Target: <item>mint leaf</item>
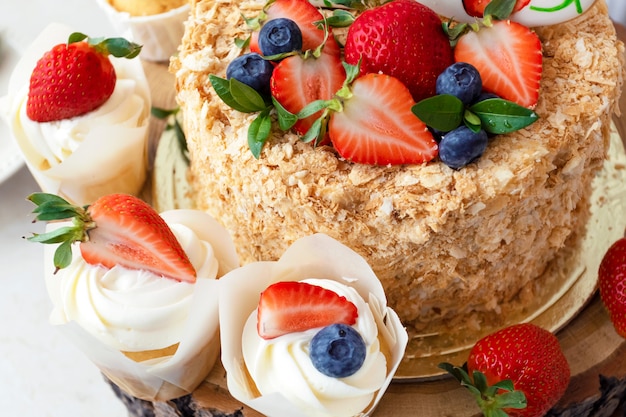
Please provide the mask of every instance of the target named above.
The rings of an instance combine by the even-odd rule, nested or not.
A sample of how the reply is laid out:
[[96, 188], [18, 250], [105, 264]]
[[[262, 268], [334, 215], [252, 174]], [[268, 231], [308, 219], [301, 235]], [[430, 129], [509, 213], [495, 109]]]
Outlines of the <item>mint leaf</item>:
[[264, 110], [267, 106], [265, 102], [259, 93], [251, 87], [233, 78], [227, 80], [210, 74], [209, 79], [214, 89], [218, 95], [227, 105], [236, 110], [241, 112], [248, 113], [256, 112]]
[[457, 97], [446, 94], [441, 94], [420, 101], [411, 108], [412, 112], [427, 125], [438, 130], [446, 132], [454, 129], [460, 125], [463, 119], [465, 108], [464, 104]]
[[237, 102], [240, 105], [247, 109], [247, 112], [263, 111], [267, 106], [261, 95], [253, 88], [233, 78], [229, 79], [230, 85], [230, 91], [233, 97]]
[[328, 116], [324, 114], [323, 116], [315, 120], [307, 132], [301, 137], [301, 141], [305, 143], [313, 142], [315, 146], [319, 145], [323, 140], [326, 134], [327, 130]]
[[472, 132], [476, 133], [481, 130], [482, 121], [477, 115], [466, 109], [464, 112], [464, 115], [463, 120], [465, 124]]
[[294, 114], [285, 109], [273, 96], [272, 98], [272, 102], [276, 110], [279, 126], [281, 130], [286, 131], [290, 129], [298, 121], [298, 117]]
[[259, 159], [261, 151], [271, 132], [271, 119], [269, 115], [271, 108], [267, 108], [258, 115], [248, 128], [248, 145], [253, 155], [257, 159]]
[[492, 98], [476, 103], [468, 109], [477, 116], [481, 120], [483, 128], [489, 133], [496, 134], [504, 134], [513, 132], [521, 129], [533, 123], [538, 119], [538, 115], [534, 111], [507, 100], [496, 98]]

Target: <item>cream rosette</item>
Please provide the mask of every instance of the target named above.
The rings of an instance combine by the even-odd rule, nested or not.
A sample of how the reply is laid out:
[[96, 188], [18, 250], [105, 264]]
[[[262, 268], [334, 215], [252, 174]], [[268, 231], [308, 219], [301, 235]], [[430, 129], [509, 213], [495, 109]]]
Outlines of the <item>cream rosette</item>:
[[[220, 328], [222, 344], [222, 362], [227, 374], [228, 391], [238, 400], [265, 415], [273, 417], [338, 417], [371, 415], [385, 392], [403, 356], [408, 337], [396, 313], [386, 305], [386, 298], [381, 284], [365, 260], [349, 248], [326, 235], [316, 234], [296, 241], [278, 261], [251, 263], [230, 272], [220, 282]], [[319, 329], [283, 335], [269, 341], [263, 341], [256, 332], [256, 311], [261, 291], [279, 281], [306, 281], [332, 290], [352, 301], [358, 307], [359, 315], [354, 326], [364, 337], [368, 352], [363, 366], [353, 375], [343, 378], [327, 377], [313, 367], [307, 353], [309, 341]], [[265, 351], [260, 354], [249, 352], [258, 346]], [[254, 380], [255, 369], [261, 369], [261, 378]], [[381, 354], [384, 355], [382, 376], [380, 370]]]
[[128, 394], [150, 401], [164, 401], [191, 393], [209, 373], [219, 355], [219, 339], [218, 308], [219, 278], [240, 265], [229, 233], [211, 217], [203, 212], [192, 210], [173, 210], [160, 214], [169, 225], [196, 269], [198, 280], [194, 283], [181, 282], [144, 271], [132, 270], [117, 266], [110, 269], [86, 264], [76, 247], [71, 265], [54, 274], [51, 266], [55, 247], [48, 244], [45, 249], [46, 284], [53, 306], [50, 320], [111, 380]]
[[108, 17], [111, 23], [120, 34], [129, 34], [133, 41], [144, 46], [140, 58], [151, 61], [168, 61], [173, 54], [175, 54], [184, 34], [184, 22], [188, 19], [190, 8], [189, 4], [158, 14], [141, 16], [134, 16], [127, 12], [119, 11], [112, 6], [107, 0], [95, 0]]
[[67, 42], [71, 29], [59, 24], [50, 24], [26, 50], [11, 75], [7, 96], [3, 98], [0, 107], [7, 120], [13, 137], [25, 160], [30, 171], [43, 191], [59, 195], [77, 205], [84, 205], [96, 200], [100, 196], [113, 193], [125, 193], [137, 195], [141, 190], [146, 178], [147, 166], [147, 144], [151, 99], [148, 83], [140, 60], [110, 57], [116, 72], [117, 80], [113, 94], [102, 106], [84, 115], [64, 120], [42, 123], [31, 121], [26, 114], [26, 104], [31, 74], [38, 60], [55, 45]]

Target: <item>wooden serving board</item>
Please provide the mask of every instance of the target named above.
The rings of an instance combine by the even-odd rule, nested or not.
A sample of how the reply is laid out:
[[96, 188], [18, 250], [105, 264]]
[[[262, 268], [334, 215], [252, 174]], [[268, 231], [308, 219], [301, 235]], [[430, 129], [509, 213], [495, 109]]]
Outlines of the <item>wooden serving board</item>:
[[[572, 378], [564, 396], [548, 415], [553, 416], [582, 416], [615, 417], [625, 415], [624, 404], [626, 397], [626, 341], [615, 333], [597, 293], [582, 311], [565, 328], [556, 333], [571, 368]], [[467, 390], [449, 377], [435, 380], [410, 383], [393, 382], [375, 411], [374, 417], [420, 416], [427, 417], [474, 417], [482, 415]], [[259, 413], [243, 405], [230, 396], [227, 389], [224, 369], [219, 362], [199, 388], [191, 395], [167, 402], [148, 402], [128, 396], [112, 384], [112, 388], [128, 408], [130, 417], [154, 416], [159, 417], [243, 417], [259, 417]], [[149, 82], [152, 88], [154, 106], [169, 109], [176, 107], [174, 96], [174, 76], [168, 72], [166, 65], [144, 62]], [[626, 146], [626, 115], [615, 119], [616, 127]], [[165, 122], [153, 120], [152, 143], [156, 144]], [[618, 25], [618, 37], [626, 40], [626, 29]], [[626, 94], [621, 99], [620, 109], [626, 112]], [[156, 147], [149, 151], [154, 154]]]

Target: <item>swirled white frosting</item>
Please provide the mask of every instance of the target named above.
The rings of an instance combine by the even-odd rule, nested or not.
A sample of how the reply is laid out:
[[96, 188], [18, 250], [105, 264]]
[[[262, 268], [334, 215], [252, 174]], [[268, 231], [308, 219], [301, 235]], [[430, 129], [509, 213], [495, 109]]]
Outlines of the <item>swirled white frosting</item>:
[[[189, 315], [189, 308], [194, 291], [194, 284], [162, 277], [146, 271], [129, 269], [119, 266], [109, 269], [88, 264], [81, 257], [79, 251], [75, 251], [72, 264], [48, 279], [49, 288], [52, 292], [55, 309], [52, 320], [57, 324], [74, 321], [104, 344], [122, 351], [141, 351], [165, 348], [179, 342]], [[215, 279], [218, 272], [218, 260], [210, 243], [202, 239], [190, 228], [181, 224], [169, 224], [196, 269], [198, 279]]]
[[146, 178], [148, 129], [151, 105], [150, 91], [141, 60], [110, 57], [117, 76], [116, 84], [112, 96], [100, 107], [83, 115], [59, 121], [40, 123], [32, 121], [25, 113], [31, 74], [38, 60], [55, 45], [66, 42], [72, 29], [58, 24], [51, 24], [44, 29], [24, 52], [11, 75], [7, 95], [0, 98], [0, 113], [7, 121], [13, 138], [42, 191], [57, 194], [78, 205], [86, 205], [103, 195], [117, 192], [135, 194], [139, 192]]
[[17, 121], [17, 126], [21, 126], [23, 135], [21, 139], [29, 142], [32, 147], [38, 151], [47, 168], [53, 167], [61, 163], [74, 153], [85, 140], [91, 132], [109, 129], [113, 126], [122, 127], [131, 130], [145, 125], [149, 111], [150, 101], [140, 95], [136, 80], [132, 78], [133, 74], [126, 74], [129, 78], [118, 77], [113, 93], [105, 103], [96, 109], [86, 114], [68, 119], [42, 123], [31, 120], [26, 114], [27, 88], [21, 90], [19, 105], [12, 108], [12, 119]]
[[314, 417], [348, 417], [358, 415], [370, 404], [385, 381], [387, 372], [387, 360], [381, 350], [376, 322], [368, 304], [353, 288], [332, 280], [320, 279], [306, 279], [305, 282], [326, 288], [344, 296], [356, 305], [359, 315], [354, 327], [364, 339], [366, 346], [366, 358], [361, 368], [353, 375], [343, 378], [333, 378], [320, 373], [313, 365], [309, 355], [309, 345], [311, 340], [320, 329], [315, 329], [283, 335], [270, 340], [264, 340], [258, 335], [256, 327], [256, 310], [247, 320], [242, 337], [243, 353], [246, 367], [258, 390], [263, 395], [279, 392], [302, 410], [306, 415]]

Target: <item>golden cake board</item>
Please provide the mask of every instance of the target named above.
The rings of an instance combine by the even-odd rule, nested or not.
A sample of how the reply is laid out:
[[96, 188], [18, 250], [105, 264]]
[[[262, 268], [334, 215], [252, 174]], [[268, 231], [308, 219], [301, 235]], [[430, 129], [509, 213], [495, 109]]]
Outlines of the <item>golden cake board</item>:
[[[569, 388], [557, 407], [565, 408], [569, 405], [599, 396], [599, 374], [626, 378], [626, 341], [616, 334], [596, 292], [597, 267], [604, 252], [612, 242], [624, 234], [626, 218], [623, 214], [626, 206], [626, 160], [622, 140], [613, 126], [611, 159], [595, 187], [592, 214], [588, 227], [593, 233], [588, 233], [580, 249], [563, 255], [568, 257], [567, 284], [557, 291], [546, 291], [554, 294], [551, 300], [543, 300], [526, 315], [511, 318], [511, 322], [530, 321], [556, 332], [572, 371], [572, 377]], [[436, 365], [444, 360], [459, 365], [467, 359], [467, 350], [478, 335], [470, 335], [465, 342], [453, 344], [434, 345], [430, 354], [404, 364], [379, 405], [374, 415], [378, 417], [389, 417], [403, 415], [471, 417], [480, 415], [479, 410], [465, 389], [452, 379], [442, 377]], [[181, 195], [180, 188], [189, 186], [180, 180], [180, 159], [167, 157], [163, 165], [156, 165], [145, 195], [158, 209], [183, 208], [190, 204], [189, 199], [172, 197]], [[193, 400], [199, 405], [229, 413], [240, 409], [244, 416], [260, 416], [257, 412], [246, 407], [231, 397], [226, 387], [225, 371], [219, 362], [193, 396]], [[164, 65], [143, 62], [153, 92], [153, 106], [169, 109], [176, 107], [173, 76]], [[149, 153], [152, 161], [156, 160], [157, 150], [162, 153], [171, 152], [173, 138], [161, 142], [164, 121], [153, 120]], [[168, 190], [161, 195], [154, 190]]]

